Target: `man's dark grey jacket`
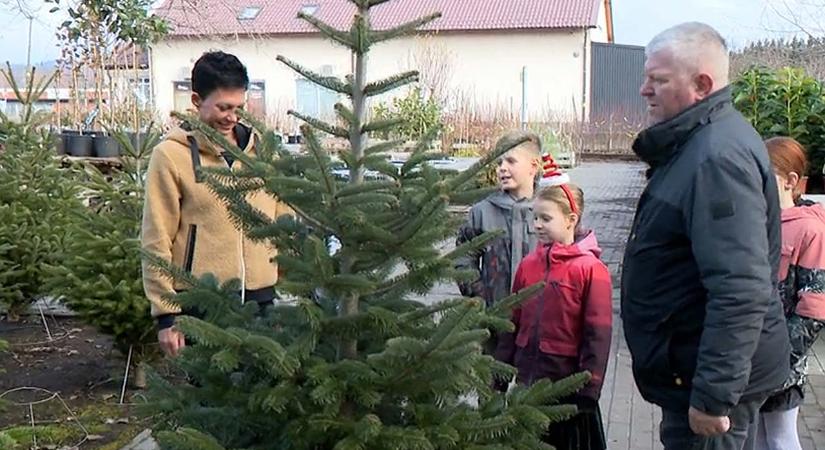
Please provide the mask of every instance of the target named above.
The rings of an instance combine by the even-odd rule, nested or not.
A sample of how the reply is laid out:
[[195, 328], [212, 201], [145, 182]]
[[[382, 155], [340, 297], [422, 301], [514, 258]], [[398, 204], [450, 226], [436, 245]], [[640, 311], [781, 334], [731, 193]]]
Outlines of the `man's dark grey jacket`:
[[723, 415], [740, 402], [756, 400], [780, 389], [789, 371], [789, 339], [777, 288], [777, 277], [780, 254], [780, 211], [775, 178], [762, 139], [732, 105], [728, 88], [713, 94], [672, 119], [642, 131], [633, 145], [635, 153], [650, 166], [647, 186], [640, 199], [625, 254], [622, 279], [622, 313], [625, 335], [633, 360], [633, 374], [644, 398], [668, 410], [686, 412], [689, 405], [712, 415]]

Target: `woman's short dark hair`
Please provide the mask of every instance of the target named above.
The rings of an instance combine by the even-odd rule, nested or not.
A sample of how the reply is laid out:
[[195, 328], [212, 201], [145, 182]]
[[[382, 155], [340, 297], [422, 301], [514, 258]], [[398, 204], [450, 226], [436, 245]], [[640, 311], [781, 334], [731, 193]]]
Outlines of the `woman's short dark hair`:
[[246, 68], [236, 56], [221, 51], [205, 52], [198, 60], [193, 67], [191, 76], [192, 90], [202, 98], [206, 98], [215, 90], [223, 88], [236, 89], [241, 88], [247, 90], [249, 85], [249, 78]]

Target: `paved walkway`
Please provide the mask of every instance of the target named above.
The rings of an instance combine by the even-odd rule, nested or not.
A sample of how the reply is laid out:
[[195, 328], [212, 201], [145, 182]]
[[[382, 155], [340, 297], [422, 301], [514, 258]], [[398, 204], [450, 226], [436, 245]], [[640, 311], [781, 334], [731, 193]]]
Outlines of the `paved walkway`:
[[[604, 251], [602, 258], [608, 265], [613, 275], [614, 285], [618, 289], [622, 255], [631, 224], [636, 202], [644, 186], [644, 165], [630, 163], [587, 163], [572, 171], [571, 179], [584, 189], [585, 197], [584, 225], [595, 230]], [[602, 411], [604, 416], [609, 450], [645, 450], [662, 449], [657, 432], [660, 418], [659, 410], [643, 400], [637, 390], [632, 378], [630, 358], [624, 339], [619, 314], [619, 301], [618, 290], [614, 290], [614, 335], [609, 366], [601, 402]], [[799, 430], [804, 450], [825, 450], [825, 343], [820, 339], [815, 348], [815, 357], [811, 359], [810, 382], [799, 423]], [[439, 285], [428, 295], [427, 300], [434, 301], [455, 297], [459, 293], [453, 285]]]

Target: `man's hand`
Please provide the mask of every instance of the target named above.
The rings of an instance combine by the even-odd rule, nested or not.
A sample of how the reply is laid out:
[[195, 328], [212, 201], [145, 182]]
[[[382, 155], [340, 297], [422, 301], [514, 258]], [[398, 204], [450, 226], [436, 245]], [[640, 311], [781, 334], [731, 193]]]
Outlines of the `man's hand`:
[[164, 354], [171, 357], [176, 357], [185, 346], [185, 339], [184, 334], [172, 327], [158, 331], [158, 341]]
[[691, 430], [696, 434], [708, 437], [726, 433], [730, 428], [730, 419], [726, 416], [712, 416], [704, 413], [690, 406], [688, 417]]

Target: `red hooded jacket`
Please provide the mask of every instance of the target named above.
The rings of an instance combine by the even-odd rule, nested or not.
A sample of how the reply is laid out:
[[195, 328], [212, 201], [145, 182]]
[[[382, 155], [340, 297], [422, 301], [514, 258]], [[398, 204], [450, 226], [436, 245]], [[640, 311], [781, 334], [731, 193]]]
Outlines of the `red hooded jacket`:
[[546, 285], [539, 295], [526, 301], [513, 311], [512, 320], [516, 328], [515, 333], [506, 333], [500, 338], [495, 357], [518, 368], [518, 382], [528, 385], [541, 378], [549, 378], [554, 381], [585, 370], [592, 374], [591, 382], [579, 394], [595, 400], [599, 398], [608, 360], [612, 334], [612, 286], [609, 271], [599, 258], [601, 252], [594, 234], [590, 232], [572, 245], [555, 244], [549, 245], [542, 244], [521, 262], [515, 276], [513, 290], [515, 292], [544, 280]]

